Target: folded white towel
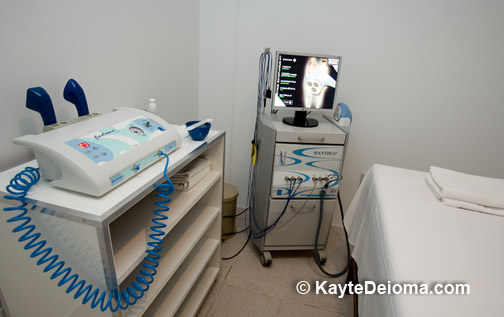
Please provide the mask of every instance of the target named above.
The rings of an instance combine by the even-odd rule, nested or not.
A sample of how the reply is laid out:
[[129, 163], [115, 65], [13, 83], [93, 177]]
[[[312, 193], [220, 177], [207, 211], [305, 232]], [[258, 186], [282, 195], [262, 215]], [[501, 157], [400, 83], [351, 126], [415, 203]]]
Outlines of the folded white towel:
[[173, 176], [176, 177], [191, 177], [198, 173], [210, 165], [210, 160], [206, 159], [207, 158], [198, 157], [188, 164]]
[[426, 176], [426, 181], [436, 198], [446, 205], [500, 216], [504, 216], [504, 199], [504, 179], [500, 179], [490, 178], [466, 174], [436, 167], [430, 167], [430, 172]]
[[445, 205], [474, 211], [501, 216], [504, 216], [504, 208], [495, 208], [455, 199], [448, 198], [442, 197], [441, 189], [434, 181], [430, 173], [427, 173], [426, 178], [427, 183], [431, 189], [436, 198], [441, 201]]
[[440, 187], [440, 196], [445, 199], [453, 199], [494, 208], [504, 208], [504, 179], [491, 178], [467, 174], [431, 166], [430, 171], [433, 181]]
[[468, 202], [446, 198], [445, 198], [441, 201], [446, 205], [451, 206], [468, 210], [472, 210], [480, 212], [504, 217], [504, 208], [494, 208]]
[[431, 174], [427, 172], [426, 177], [426, 181], [435, 196], [438, 200], [442, 200], [441, 191], [441, 189], [434, 181]]
[[186, 191], [190, 189], [203, 179], [210, 171], [210, 167], [208, 166], [204, 168], [204, 169], [193, 175], [191, 177], [177, 176], [177, 174], [172, 177], [171, 176], [171, 180], [174, 185], [174, 189], [177, 190], [182, 191]]

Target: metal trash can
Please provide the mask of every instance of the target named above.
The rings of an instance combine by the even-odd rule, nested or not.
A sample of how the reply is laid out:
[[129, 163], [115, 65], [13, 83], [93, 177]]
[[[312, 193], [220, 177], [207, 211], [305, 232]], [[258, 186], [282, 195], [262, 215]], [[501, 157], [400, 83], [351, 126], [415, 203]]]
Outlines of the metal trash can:
[[[222, 230], [222, 234], [236, 232], [235, 221], [235, 217], [229, 217], [236, 215], [236, 208], [237, 198], [239, 193], [237, 188], [233, 185], [228, 183], [224, 183], [223, 208]], [[231, 235], [225, 237], [231, 237]]]

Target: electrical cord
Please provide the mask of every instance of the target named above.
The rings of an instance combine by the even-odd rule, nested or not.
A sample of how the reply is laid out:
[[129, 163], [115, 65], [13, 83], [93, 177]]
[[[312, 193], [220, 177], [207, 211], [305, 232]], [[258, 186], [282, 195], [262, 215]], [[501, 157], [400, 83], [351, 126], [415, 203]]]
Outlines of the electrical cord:
[[[240, 254], [244, 249], [251, 239], [257, 239], [265, 235], [273, 229], [284, 214], [288, 204], [301, 184], [300, 181], [295, 190], [293, 189], [296, 185], [296, 180], [292, 181], [291, 179], [289, 190], [290, 195], [286, 204], [282, 212], [272, 225], [262, 229], [258, 234], [254, 234], [250, 226], [250, 225], [244, 229], [236, 232], [224, 234], [222, 236], [235, 234], [244, 232], [248, 229], [249, 231], [246, 242], [244, 244], [239, 250], [238, 252], [233, 255], [229, 257], [222, 257], [222, 260], [230, 260], [234, 258]], [[251, 217], [250, 212], [250, 208], [246, 208], [242, 213], [249, 210], [249, 217]]]
[[249, 215], [250, 221], [249, 219], [250, 225], [254, 219], [254, 226], [260, 231], [254, 231], [250, 226], [252, 234], [252, 239], [258, 239], [265, 236], [265, 235], [273, 230], [284, 215], [291, 200], [294, 197], [302, 182], [300, 180], [296, 187], [297, 180], [290, 180], [289, 191], [289, 195], [287, 198], [284, 208], [280, 214], [271, 225], [264, 227], [258, 224], [257, 220], [254, 213], [250, 211]]
[[[286, 221], [281, 224], [277, 225], [277, 228], [281, 228], [285, 226], [297, 216], [305, 206], [310, 199], [308, 198], [306, 198], [303, 204], [295, 214], [290, 218]], [[311, 190], [307, 197], [309, 197], [312, 195], [314, 190], [315, 190], [318, 180], [314, 180], [314, 185]]]
[[317, 229], [314, 246], [314, 259], [317, 265], [322, 272], [326, 275], [330, 277], [336, 278], [341, 276], [345, 274], [348, 270], [350, 266], [350, 248], [348, 238], [348, 234], [344, 222], [344, 215], [340, 195], [338, 190], [337, 195], [339, 206], [342, 223], [345, 235], [346, 246], [347, 250], [347, 260], [345, 268], [341, 271], [336, 273], [331, 273], [326, 271], [322, 266], [318, 249], [318, 239], [321, 227], [323, 215], [323, 206], [325, 193], [329, 185], [332, 181], [336, 181], [338, 179], [333, 179], [335, 180], [328, 181], [323, 188], [320, 193], [320, 211]]
[[271, 62], [272, 56], [271, 52], [266, 51], [260, 55], [259, 64], [259, 74], [256, 109], [256, 118], [253, 137], [252, 144], [254, 150], [251, 159], [249, 169], [248, 189], [247, 198], [248, 207], [251, 212], [254, 212], [255, 208], [255, 199], [254, 195], [255, 189], [255, 177], [256, 173], [254, 156], [257, 156], [257, 153], [254, 153], [257, 148], [257, 143], [256, 143], [258, 131], [258, 126], [259, 116], [263, 109], [263, 104], [265, 104], [268, 87], [270, 83]]
[[162, 249], [161, 245], [165, 234], [162, 230], [168, 226], [162, 222], [168, 218], [164, 213], [170, 209], [167, 205], [171, 200], [169, 196], [174, 190], [173, 184], [167, 176], [167, 170], [169, 162], [168, 154], [161, 152], [159, 153], [167, 158], [164, 170], [164, 176], [167, 182], [157, 187], [157, 195], [160, 199], [155, 203], [159, 208], [154, 210], [153, 224], [150, 228], [152, 232], [149, 236], [148, 249], [139, 273], [132, 285], [121, 291], [114, 289], [109, 292], [100, 290], [80, 277], [77, 273], [72, 273], [72, 268], [66, 265], [65, 261], [61, 260], [59, 254], [53, 254], [52, 247], [46, 247], [48, 241], [39, 239], [42, 233], [37, 232], [35, 224], [30, 224], [32, 219], [28, 214], [26, 198], [27, 193], [40, 179], [39, 168], [27, 167], [13, 177], [6, 189], [9, 195], [4, 195], [5, 199], [17, 201], [19, 205], [3, 208], [6, 213], [18, 211], [19, 213], [7, 219], [8, 223], [20, 222], [11, 232], [23, 234], [17, 240], [24, 244], [24, 250], [34, 249], [29, 257], [37, 259], [36, 264], [43, 267], [43, 272], [52, 272], [49, 279], [58, 279], [58, 288], [67, 285], [66, 294], [75, 291], [73, 298], [77, 299], [83, 296], [82, 304], [90, 303], [91, 308], [99, 307], [102, 312], [108, 310], [114, 312], [120, 309], [124, 310], [138, 302], [153, 282], [159, 265], [160, 253]]
[[225, 233], [221, 235], [222, 237], [230, 235], [238, 234], [243, 232], [249, 229], [249, 227], [246, 227], [246, 228], [239, 231], [227, 233]]
[[[272, 54], [269, 52], [265, 52], [260, 55], [259, 64], [259, 71], [258, 90], [256, 110], [256, 120], [254, 130], [254, 134], [252, 142], [253, 149], [256, 148], [256, 144], [258, 129], [258, 124], [259, 116], [266, 104], [267, 92], [270, 81], [271, 64]], [[236, 217], [249, 210], [249, 225], [244, 229], [234, 233], [225, 234], [222, 236], [243, 232], [249, 229], [247, 240], [240, 250], [234, 255], [230, 257], [224, 257], [223, 260], [229, 260], [235, 257], [241, 253], [248, 243], [253, 235], [253, 233], [250, 225], [253, 217], [254, 223], [258, 224], [254, 214], [255, 206], [255, 179], [256, 171], [253, 156], [258, 154], [253, 154], [250, 161], [247, 200], [248, 206], [245, 210], [238, 214], [233, 216], [225, 216], [225, 218], [232, 217]], [[247, 219], [245, 216], [245, 223]]]
[[223, 218], [234, 218], [239, 216], [246, 212], [246, 211], [250, 209], [249, 207], [245, 208], [244, 210], [237, 214], [233, 215], [223, 216]]
[[265, 52], [260, 55], [259, 66], [259, 74], [258, 89], [257, 110], [258, 114], [262, 109], [263, 105], [266, 98], [266, 94], [268, 87], [270, 84], [270, 80], [271, 62], [272, 56], [271, 52]]
[[[230, 260], [234, 258], [240, 254], [244, 249], [250, 240], [251, 236], [251, 232], [250, 230], [246, 241], [239, 251], [232, 256], [230, 257], [223, 257], [222, 260]], [[242, 232], [246, 230], [247, 228], [244, 230], [240, 232]]]

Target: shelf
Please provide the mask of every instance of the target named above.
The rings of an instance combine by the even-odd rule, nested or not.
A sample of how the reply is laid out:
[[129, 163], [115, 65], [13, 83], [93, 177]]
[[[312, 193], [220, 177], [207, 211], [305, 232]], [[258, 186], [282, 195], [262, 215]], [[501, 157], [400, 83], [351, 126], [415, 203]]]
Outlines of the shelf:
[[[159, 272], [156, 276], [156, 281], [151, 284], [151, 288], [140, 301], [125, 312], [123, 316], [140, 316], [144, 315], [149, 316], [155, 315], [157, 311], [165, 311], [159, 316], [168, 316], [172, 315], [180, 305], [194, 283], [203, 269], [217, 249], [219, 244], [218, 240], [208, 238], [202, 240], [197, 244], [183, 263], [179, 270], [175, 272], [171, 276], [167, 276], [164, 281], [160, 281]], [[172, 313], [166, 313], [167, 310], [172, 310]]]
[[[133, 271], [144, 258], [153, 215], [152, 211], [157, 208], [154, 202], [159, 199], [154, 191], [120, 217], [110, 224], [110, 232], [114, 254], [114, 258], [117, 278], [119, 285]], [[166, 214], [169, 218], [164, 222], [167, 226], [163, 232], [169, 232], [188, 212], [201, 198], [220, 178], [222, 174], [212, 171], [190, 190], [185, 192], [176, 191], [169, 196], [173, 201], [167, 205], [170, 209]]]
[[195, 316], [199, 309], [203, 301], [209, 292], [212, 285], [216, 279], [219, 271], [219, 268], [207, 266], [193, 287], [190, 293], [188, 294], [186, 299], [177, 312], [175, 316]]
[[[185, 298], [193, 294], [193, 290], [198, 296], [202, 293], [206, 294], [204, 287], [208, 290], [211, 283], [207, 281], [209, 277], [215, 278], [220, 269], [212, 267], [210, 268], [206, 265], [217, 249], [218, 245], [214, 243], [213, 248], [203, 248], [196, 253], [192, 253], [190, 257], [185, 261], [183, 269], [181, 268], [172, 278], [167, 286], [163, 290], [145, 313], [146, 316], [173, 316], [181, 306], [189, 310], [192, 307], [182, 306]], [[207, 282], [203, 284], [197, 283], [200, 276]], [[205, 268], [210, 269], [208, 276]], [[196, 295], [194, 299], [194, 304], [196, 304]], [[195, 308], [199, 308], [199, 303]]]
[[[154, 282], [150, 285], [150, 289], [145, 295], [141, 303], [137, 304], [133, 308], [137, 306], [143, 306], [147, 307], [154, 299], [191, 251], [197, 245], [199, 240], [205, 242], [205, 249], [210, 248], [215, 249], [221, 241], [217, 239], [201, 238], [205, 233], [220, 213], [220, 209], [213, 207], [196, 205], [187, 215], [164, 239], [163, 249], [160, 253], [159, 267]], [[138, 271], [142, 269], [141, 264], [123, 281], [119, 288], [123, 290], [131, 284], [139, 274]]]
[[[211, 131], [205, 140], [196, 142], [188, 138], [184, 139], [180, 148], [170, 154], [170, 162], [165, 174], [172, 176], [196, 158], [204, 156], [210, 160], [210, 172], [188, 192], [175, 192], [170, 195], [169, 211], [165, 212], [168, 219], [162, 221], [166, 226], [155, 276], [144, 296], [126, 311], [104, 312], [74, 300], [72, 296], [62, 296], [62, 289], [57, 287], [42, 270], [34, 269], [33, 263], [15, 261], [20, 257], [0, 257], [0, 266], [10, 270], [0, 270], [0, 283], [2, 287], [2, 300], [13, 316], [68, 316], [77, 317], [106, 316], [137, 316], [157, 314], [163, 316], [196, 312], [215, 280], [220, 269], [221, 252], [221, 231], [225, 138], [225, 132]], [[143, 264], [151, 263], [144, 259], [150, 238], [154, 210], [160, 208], [154, 204], [157, 199], [155, 186], [163, 181], [166, 159], [161, 159], [105, 195], [96, 197], [54, 187], [42, 177], [38, 184], [32, 188], [27, 196], [28, 204], [51, 211], [40, 215], [56, 220], [79, 241], [86, 241], [86, 249], [91, 257], [99, 259], [93, 263], [93, 272], [81, 268], [82, 277], [95, 283], [104, 291], [116, 290], [120, 292], [128, 289], [138, 276]], [[15, 237], [10, 233], [9, 224], [0, 222], [0, 237], [1, 245], [10, 253], [24, 253]], [[53, 246], [68, 263], [76, 265], [85, 264], [80, 253], [68, 252], [66, 239], [53, 239]], [[36, 165], [36, 160], [0, 173], [0, 181], [7, 184], [13, 176], [27, 165]], [[54, 230], [49, 226], [40, 226], [39, 230], [43, 236], [50, 236]], [[24, 276], [21, 282], [12, 279], [17, 276]], [[100, 271], [103, 277], [91, 273]], [[36, 284], [39, 288], [32, 288], [30, 282]], [[16, 294], [24, 294], [20, 301]], [[4, 201], [5, 206], [15, 202]]]

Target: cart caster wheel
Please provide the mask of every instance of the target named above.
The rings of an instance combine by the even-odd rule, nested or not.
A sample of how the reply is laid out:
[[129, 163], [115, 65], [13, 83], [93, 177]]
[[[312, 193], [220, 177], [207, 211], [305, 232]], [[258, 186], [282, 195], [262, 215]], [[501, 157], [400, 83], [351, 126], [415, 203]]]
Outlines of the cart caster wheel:
[[272, 261], [272, 257], [270, 252], [262, 252], [260, 256], [260, 260], [262, 265], [265, 267], [269, 267], [271, 265]]
[[322, 265], [326, 263], [327, 259], [327, 256], [325, 250], [320, 250], [318, 251], [320, 262]]

